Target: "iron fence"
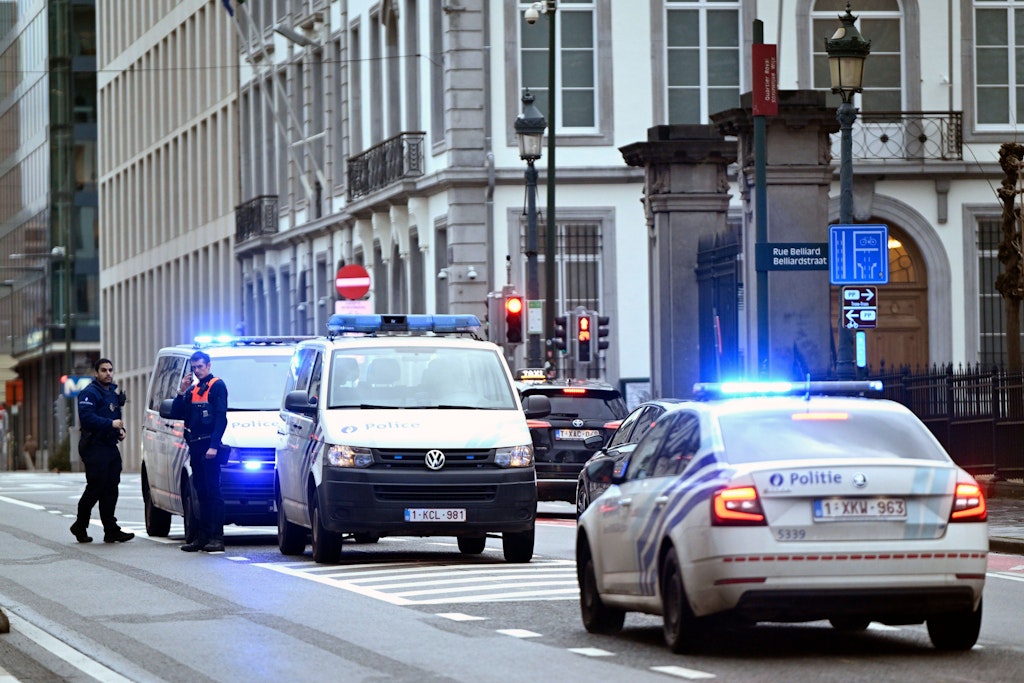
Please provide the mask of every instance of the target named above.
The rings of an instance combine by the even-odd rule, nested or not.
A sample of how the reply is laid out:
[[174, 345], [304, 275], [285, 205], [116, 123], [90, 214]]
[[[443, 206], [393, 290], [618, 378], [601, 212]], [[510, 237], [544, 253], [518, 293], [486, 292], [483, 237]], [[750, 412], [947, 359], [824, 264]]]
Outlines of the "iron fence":
[[960, 366], [950, 364], [928, 368], [900, 368], [885, 372], [868, 373], [866, 379], [882, 380], [885, 397], [903, 404], [918, 416], [939, 440], [957, 464], [975, 475], [992, 475], [996, 479], [1024, 479], [1024, 373], [1006, 371], [998, 367]]

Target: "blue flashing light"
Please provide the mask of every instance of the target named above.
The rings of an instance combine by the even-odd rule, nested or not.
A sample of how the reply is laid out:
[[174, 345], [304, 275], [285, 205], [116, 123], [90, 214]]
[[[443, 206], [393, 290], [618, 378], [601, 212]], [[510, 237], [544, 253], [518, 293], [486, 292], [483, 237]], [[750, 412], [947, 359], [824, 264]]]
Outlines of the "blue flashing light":
[[480, 328], [480, 323], [476, 315], [464, 314], [442, 315], [418, 314], [412, 315], [381, 315], [377, 314], [365, 315], [335, 314], [328, 319], [328, 330], [330, 334], [355, 333], [371, 334], [381, 332], [432, 332], [438, 334], [447, 333], [472, 332]]
[[805, 395], [830, 396], [855, 396], [878, 397], [883, 394], [883, 382], [876, 380], [870, 381], [808, 381], [804, 382], [768, 381], [736, 381], [717, 383], [696, 383], [693, 388], [693, 394], [700, 399], [718, 399], [761, 396]]
[[243, 462], [243, 469], [252, 471], [262, 469], [262, 462], [257, 460], [247, 460]]

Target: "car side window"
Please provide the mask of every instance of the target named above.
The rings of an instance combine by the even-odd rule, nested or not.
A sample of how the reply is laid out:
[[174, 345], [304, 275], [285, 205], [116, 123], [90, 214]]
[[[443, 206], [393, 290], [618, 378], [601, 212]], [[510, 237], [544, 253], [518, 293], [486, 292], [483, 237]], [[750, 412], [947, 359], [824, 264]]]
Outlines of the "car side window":
[[645, 479], [651, 476], [651, 468], [654, 463], [654, 458], [672, 427], [673, 419], [671, 414], [659, 420], [653, 425], [645, 436], [638, 444], [631, 457], [626, 476], [627, 480]]
[[639, 416], [647, 409], [643, 408], [637, 408], [626, 417], [613, 435], [606, 447], [611, 448], [624, 443], [633, 443], [630, 436]]
[[175, 396], [180, 386], [181, 381], [184, 375], [188, 357], [175, 355], [165, 355], [158, 359], [155, 371], [150, 394], [148, 398], [149, 410], [159, 411], [160, 403], [164, 400]]
[[683, 412], [674, 421], [673, 425], [664, 439], [661, 449], [656, 454], [650, 467], [650, 477], [675, 476], [681, 474], [700, 448], [700, 427], [699, 416], [693, 413]]
[[639, 441], [651, 428], [660, 415], [664, 412], [660, 407], [654, 406], [649, 406], [643, 409], [644, 411], [639, 417], [636, 425], [631, 436], [631, 442], [635, 443]]
[[313, 363], [313, 368], [311, 373], [309, 387], [307, 393], [309, 399], [319, 401], [321, 394], [322, 357], [319, 352], [315, 352], [315, 359]]

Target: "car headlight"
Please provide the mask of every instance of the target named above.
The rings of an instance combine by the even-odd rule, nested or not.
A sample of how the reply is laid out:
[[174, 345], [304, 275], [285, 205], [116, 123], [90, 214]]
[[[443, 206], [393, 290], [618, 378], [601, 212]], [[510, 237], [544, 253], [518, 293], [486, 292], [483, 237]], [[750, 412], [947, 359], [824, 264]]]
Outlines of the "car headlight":
[[325, 461], [327, 465], [336, 467], [363, 468], [369, 467], [373, 461], [373, 457], [369, 448], [344, 445], [331, 445], [328, 449], [326, 454]]
[[495, 462], [498, 466], [503, 468], [516, 467], [532, 467], [534, 460], [532, 444], [526, 444], [517, 446], [498, 448], [495, 454]]

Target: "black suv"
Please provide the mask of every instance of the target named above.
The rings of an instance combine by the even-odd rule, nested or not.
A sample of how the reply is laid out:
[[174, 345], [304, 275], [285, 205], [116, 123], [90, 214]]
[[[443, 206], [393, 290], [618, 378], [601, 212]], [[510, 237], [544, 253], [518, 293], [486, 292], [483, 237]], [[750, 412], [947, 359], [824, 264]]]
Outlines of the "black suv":
[[574, 503], [578, 477], [583, 465], [595, 452], [587, 447], [584, 439], [598, 434], [606, 441], [613, 434], [629, 411], [620, 392], [611, 385], [593, 380], [560, 380], [552, 382], [517, 382], [521, 398], [533, 395], [547, 395], [551, 404], [551, 413], [545, 418], [528, 420], [534, 448], [539, 500], [563, 500]]

